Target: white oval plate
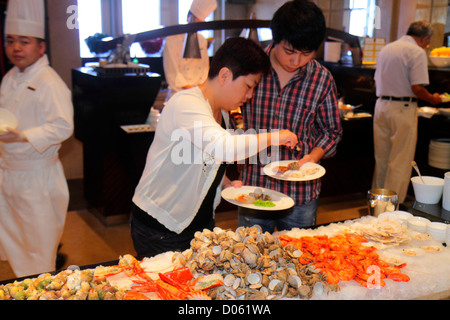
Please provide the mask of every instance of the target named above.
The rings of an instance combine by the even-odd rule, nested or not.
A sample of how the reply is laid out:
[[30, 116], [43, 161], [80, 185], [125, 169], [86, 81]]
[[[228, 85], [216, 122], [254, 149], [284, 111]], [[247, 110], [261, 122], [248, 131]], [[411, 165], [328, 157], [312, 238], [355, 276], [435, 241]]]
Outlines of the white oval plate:
[[[247, 208], [251, 209], [269, 211], [276, 211], [288, 209], [294, 206], [294, 200], [290, 197], [282, 193], [273, 190], [252, 186], [243, 186], [238, 188], [232, 187], [227, 188], [222, 190], [221, 194], [222, 198], [231, 203], [238, 206]], [[236, 198], [243, 194], [247, 194], [255, 191], [255, 189], [261, 189], [263, 193], [270, 195], [272, 202], [276, 205], [273, 207], [263, 207], [248, 203], [244, 203], [240, 201], [236, 200]]]
[[[325, 168], [320, 165], [316, 163], [308, 162], [302, 165], [299, 170], [289, 170], [284, 173], [278, 173], [276, 168], [279, 166], [286, 166], [290, 164], [288, 163], [294, 162], [299, 160], [285, 160], [271, 163], [267, 165], [263, 168], [263, 172], [267, 175], [274, 178], [282, 180], [291, 181], [308, 181], [317, 179], [323, 176], [326, 172]], [[314, 168], [320, 169], [313, 174], [306, 174], [302, 176], [291, 176], [296, 173], [301, 174], [306, 169], [316, 169]]]

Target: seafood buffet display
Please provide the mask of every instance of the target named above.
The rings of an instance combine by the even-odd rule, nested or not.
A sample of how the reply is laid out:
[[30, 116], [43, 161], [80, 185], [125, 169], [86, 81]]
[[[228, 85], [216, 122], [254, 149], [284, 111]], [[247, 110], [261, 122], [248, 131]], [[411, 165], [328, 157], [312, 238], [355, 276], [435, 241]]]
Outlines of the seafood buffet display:
[[384, 216], [378, 217], [367, 216], [359, 219], [337, 223], [312, 229], [295, 229], [272, 233], [262, 232], [259, 226], [238, 228], [234, 231], [217, 228], [197, 232], [191, 242], [191, 247], [183, 252], [168, 252], [139, 261], [129, 254], [120, 257], [118, 265], [97, 267], [83, 270], [75, 269], [64, 270], [54, 275], [47, 273], [34, 278], [14, 281], [0, 286], [0, 300], [208, 300], [341, 299], [377, 299], [414, 298], [416, 293], [423, 289], [425, 283], [430, 282], [431, 290], [445, 291], [450, 289], [449, 269], [450, 253], [448, 249], [425, 234], [409, 229], [396, 219]]

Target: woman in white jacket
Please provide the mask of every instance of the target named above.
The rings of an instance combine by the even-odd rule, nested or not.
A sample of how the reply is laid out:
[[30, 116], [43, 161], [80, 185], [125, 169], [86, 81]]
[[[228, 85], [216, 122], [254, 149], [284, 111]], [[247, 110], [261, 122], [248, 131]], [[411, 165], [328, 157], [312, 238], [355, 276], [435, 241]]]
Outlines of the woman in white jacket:
[[271, 145], [285, 145], [293, 148], [297, 143], [297, 136], [287, 130], [270, 133], [235, 135], [227, 129], [229, 125], [228, 112], [239, 107], [252, 97], [254, 89], [263, 73], [270, 72], [270, 61], [262, 49], [254, 41], [241, 38], [231, 38], [226, 41], [217, 52], [212, 61], [207, 81], [201, 85], [178, 93], [169, 100], [161, 115], [152, 145], [149, 151], [144, 171], [133, 198], [134, 206], [131, 217], [131, 231], [135, 249], [139, 257], [151, 256], [168, 251], [181, 251], [188, 248], [195, 231], [214, 228], [214, 211], [220, 200], [220, 192], [222, 184], [231, 185], [230, 181], [224, 176], [227, 162], [242, 160], [256, 154]]

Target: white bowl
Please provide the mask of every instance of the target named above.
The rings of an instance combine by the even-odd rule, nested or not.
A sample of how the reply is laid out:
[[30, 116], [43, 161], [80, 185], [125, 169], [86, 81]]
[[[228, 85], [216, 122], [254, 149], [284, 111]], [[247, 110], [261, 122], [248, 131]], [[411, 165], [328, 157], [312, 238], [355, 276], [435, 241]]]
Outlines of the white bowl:
[[446, 67], [450, 66], [450, 57], [431, 56], [430, 56], [430, 59], [434, 66], [435, 65], [437, 67]]
[[419, 232], [423, 232], [423, 233], [427, 231], [427, 226], [431, 221], [425, 218], [415, 216], [407, 220], [407, 224], [409, 229], [414, 230]]
[[428, 176], [422, 176], [425, 183], [424, 185], [421, 180], [419, 176], [411, 177], [411, 181], [413, 186], [416, 201], [427, 204], [437, 204], [440, 200], [443, 192], [444, 180], [443, 178], [434, 177]]
[[8, 110], [4, 108], [0, 108], [0, 134], [3, 134], [7, 132], [7, 128], [17, 129], [18, 122], [17, 119], [13, 113]]
[[427, 233], [434, 239], [442, 243], [446, 241], [447, 226], [445, 223], [437, 222], [430, 222], [427, 226]]
[[396, 215], [402, 222], [403, 225], [407, 226], [407, 220], [413, 217], [414, 216], [410, 213], [405, 211], [393, 211], [392, 213]]

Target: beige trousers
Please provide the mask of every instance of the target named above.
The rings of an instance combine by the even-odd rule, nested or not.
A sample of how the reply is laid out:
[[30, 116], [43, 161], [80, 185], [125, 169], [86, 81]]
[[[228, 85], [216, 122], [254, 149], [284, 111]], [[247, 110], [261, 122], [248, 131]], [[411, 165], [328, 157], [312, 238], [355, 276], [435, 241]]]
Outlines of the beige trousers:
[[385, 188], [396, 192], [399, 197], [399, 203], [404, 202], [410, 181], [412, 168], [410, 162], [414, 160], [417, 138], [417, 126], [418, 122], [417, 109], [417, 103], [411, 103], [378, 99], [375, 106], [374, 125], [374, 142], [375, 170], [372, 185], [373, 188]]

